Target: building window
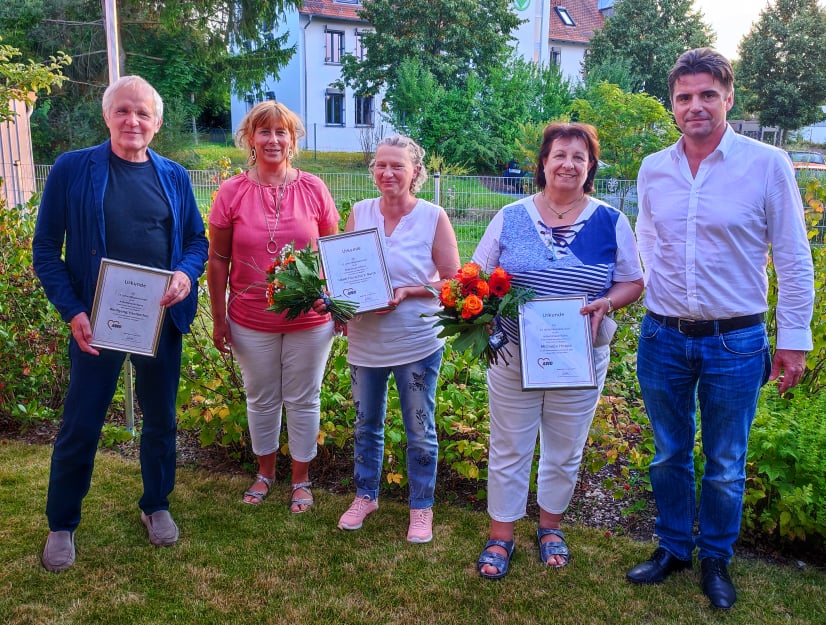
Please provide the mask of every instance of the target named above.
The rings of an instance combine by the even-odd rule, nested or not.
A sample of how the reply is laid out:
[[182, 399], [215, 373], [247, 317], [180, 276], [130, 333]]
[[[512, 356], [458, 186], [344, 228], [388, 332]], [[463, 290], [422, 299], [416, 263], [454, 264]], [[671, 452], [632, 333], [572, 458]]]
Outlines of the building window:
[[550, 48], [549, 56], [550, 64], [553, 66], [559, 67], [561, 64], [561, 49], [554, 47]]
[[374, 100], [373, 96], [355, 96], [355, 126], [368, 126], [372, 127], [374, 124]]
[[564, 24], [572, 27], [576, 25], [573, 19], [566, 8], [561, 6], [556, 6], [555, 10]]
[[267, 91], [265, 94], [266, 100], [275, 101], [276, 101], [276, 96], [274, 91]]
[[325, 96], [325, 121], [326, 125], [345, 126], [344, 105], [344, 94], [340, 91], [332, 89], [328, 89]]
[[247, 93], [244, 99], [246, 107], [247, 112], [248, 112], [254, 107], [255, 103], [255, 99], [252, 93]]
[[363, 42], [363, 31], [356, 30], [355, 41], [354, 56], [360, 61], [365, 60], [366, 51]]
[[333, 31], [329, 30], [325, 32], [325, 63], [340, 64], [341, 62], [341, 58], [344, 52], [344, 33], [340, 31]]

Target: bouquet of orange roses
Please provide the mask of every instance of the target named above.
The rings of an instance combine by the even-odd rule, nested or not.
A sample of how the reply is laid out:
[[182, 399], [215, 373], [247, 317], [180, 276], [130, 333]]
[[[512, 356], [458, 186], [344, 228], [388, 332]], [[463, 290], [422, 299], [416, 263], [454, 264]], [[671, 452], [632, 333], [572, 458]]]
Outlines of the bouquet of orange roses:
[[534, 297], [533, 290], [511, 286], [512, 276], [499, 266], [489, 274], [484, 273], [478, 264], [468, 262], [463, 265], [454, 277], [444, 282], [440, 291], [432, 290], [438, 296], [443, 309], [432, 316], [439, 318], [434, 325], [442, 327], [439, 337], [455, 336], [453, 347], [458, 353], [470, 349], [473, 358], [483, 357], [488, 366], [498, 360], [499, 352], [507, 340], [497, 325], [500, 317], [516, 318], [520, 304], [528, 301]]
[[345, 323], [353, 317], [358, 304], [349, 300], [330, 298], [324, 290], [326, 282], [320, 275], [320, 265], [319, 254], [309, 244], [303, 250], [295, 250], [293, 243], [284, 246], [277, 257], [266, 270], [268, 311], [280, 313], [286, 312], [286, 317], [291, 320], [311, 310], [314, 302], [319, 299], [323, 299], [336, 322]]

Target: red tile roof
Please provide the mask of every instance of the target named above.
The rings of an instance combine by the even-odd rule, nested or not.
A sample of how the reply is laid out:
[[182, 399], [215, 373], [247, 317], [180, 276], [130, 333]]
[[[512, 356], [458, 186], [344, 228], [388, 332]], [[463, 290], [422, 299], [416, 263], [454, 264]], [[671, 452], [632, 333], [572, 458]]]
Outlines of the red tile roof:
[[299, 13], [306, 15], [320, 16], [350, 20], [364, 21], [358, 17], [357, 12], [361, 7], [361, 3], [354, 1], [320, 0], [304, 0], [303, 5], [299, 10]]
[[[602, 14], [597, 8], [597, 0], [550, 0], [549, 39], [555, 41], [581, 43], [587, 44], [593, 36], [595, 31], [601, 29], [604, 23], [604, 18]], [[565, 7], [576, 26], [565, 26], [554, 7]]]

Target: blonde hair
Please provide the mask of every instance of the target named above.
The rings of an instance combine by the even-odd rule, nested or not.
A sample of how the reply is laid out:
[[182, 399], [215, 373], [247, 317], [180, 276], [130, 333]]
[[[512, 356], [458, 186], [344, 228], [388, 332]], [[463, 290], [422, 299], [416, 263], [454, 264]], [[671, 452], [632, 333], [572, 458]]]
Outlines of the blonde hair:
[[249, 164], [254, 164], [252, 139], [257, 129], [263, 127], [272, 127], [279, 124], [289, 131], [291, 138], [291, 144], [292, 158], [298, 154], [298, 140], [306, 135], [304, 127], [299, 117], [282, 103], [269, 100], [255, 105], [245, 116], [240, 123], [234, 135], [235, 145], [240, 149], [247, 151]]
[[[412, 139], [406, 136], [397, 134], [386, 138], [380, 141], [375, 148], [378, 153], [378, 148], [384, 146], [397, 147], [404, 148], [414, 167], [415, 172], [410, 185], [410, 191], [414, 194], [418, 192], [422, 187], [427, 178], [427, 172], [424, 163], [425, 151]], [[375, 158], [373, 158], [369, 165], [369, 172], [374, 175], [375, 162]]]

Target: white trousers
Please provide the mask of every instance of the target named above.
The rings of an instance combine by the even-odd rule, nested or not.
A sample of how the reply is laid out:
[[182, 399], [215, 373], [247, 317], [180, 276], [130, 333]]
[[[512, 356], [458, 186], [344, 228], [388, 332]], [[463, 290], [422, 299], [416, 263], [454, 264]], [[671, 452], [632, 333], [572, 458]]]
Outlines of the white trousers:
[[501, 363], [492, 365], [487, 374], [490, 412], [490, 428], [488, 486], [488, 513], [494, 521], [513, 522], [526, 515], [531, 469], [539, 431], [540, 453], [537, 483], [537, 504], [548, 513], [560, 514], [566, 510], [573, 495], [584, 447], [605, 380], [611, 349], [607, 346], [594, 348], [598, 389], [521, 391], [521, 370], [518, 357], [510, 358], [508, 366]]
[[229, 320], [233, 353], [240, 366], [247, 400], [247, 415], [253, 452], [259, 457], [278, 451], [281, 425], [282, 408], [286, 409], [289, 452], [292, 460], [309, 463], [316, 455], [320, 416], [320, 389], [324, 371], [334, 335], [333, 322], [308, 330], [291, 333], [268, 333], [250, 329]]

